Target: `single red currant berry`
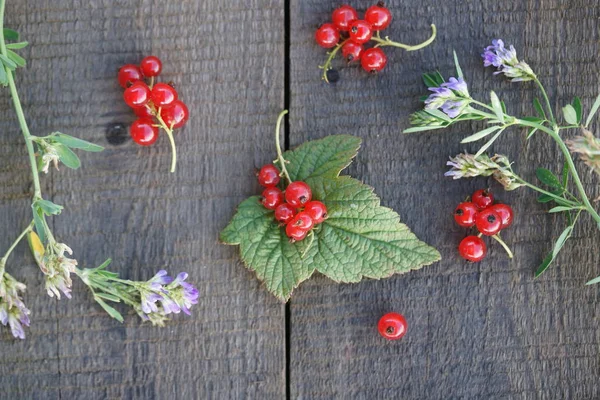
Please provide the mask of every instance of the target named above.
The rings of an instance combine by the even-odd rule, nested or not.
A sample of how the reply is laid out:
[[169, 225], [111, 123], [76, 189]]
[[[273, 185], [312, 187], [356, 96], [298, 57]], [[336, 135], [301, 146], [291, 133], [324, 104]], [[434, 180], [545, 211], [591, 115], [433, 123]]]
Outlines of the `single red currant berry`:
[[158, 138], [159, 130], [154, 124], [152, 120], [147, 118], [140, 118], [132, 123], [130, 127], [130, 134], [133, 140], [138, 144], [144, 146], [148, 146], [156, 142]]
[[501, 231], [502, 227], [502, 220], [499, 214], [492, 210], [493, 209], [488, 208], [479, 212], [475, 220], [475, 224], [480, 233], [487, 236], [491, 236], [495, 235]]
[[189, 111], [185, 103], [180, 100], [175, 100], [169, 108], [163, 108], [161, 111], [161, 117], [167, 126], [174, 129], [182, 127], [187, 121], [189, 117]]
[[358, 19], [358, 14], [356, 10], [352, 7], [348, 5], [342, 5], [342, 6], [334, 10], [332, 14], [332, 21], [335, 26], [341, 31], [348, 31], [350, 28], [350, 23]]
[[494, 205], [489, 208], [497, 213], [500, 217], [502, 222], [502, 229], [508, 228], [512, 223], [514, 218], [514, 214], [513, 210], [511, 206], [504, 204], [500, 203]]
[[147, 118], [152, 119], [154, 116], [151, 110], [145, 105], [144, 106], [138, 107], [133, 108], [134, 113], [139, 117], [142, 118]]
[[165, 83], [156, 83], [153, 87], [151, 91], [151, 97], [154, 104], [157, 108], [162, 106], [162, 108], [171, 106], [178, 98], [178, 94], [176, 90], [171, 86]]
[[363, 45], [358, 44], [351, 41], [347, 41], [342, 47], [341, 51], [344, 58], [349, 62], [356, 61], [360, 60], [364, 48]]
[[472, 262], [476, 262], [480, 261], [485, 257], [487, 252], [487, 248], [485, 243], [480, 237], [476, 236], [468, 236], [462, 240], [459, 246], [459, 254], [465, 259]]
[[291, 225], [296, 226], [308, 231], [309, 230], [314, 226], [314, 222], [310, 215], [306, 212], [305, 213], [304, 211], [299, 213], [290, 221], [288, 225]]
[[281, 203], [275, 210], [275, 219], [283, 224], [287, 224], [295, 217], [296, 213], [296, 209], [287, 203]]
[[311, 201], [305, 204], [304, 212], [308, 213], [311, 218], [315, 224], [319, 224], [323, 222], [327, 217], [327, 209], [325, 205], [321, 202], [317, 201]]
[[144, 106], [147, 104], [150, 99], [150, 90], [144, 82], [138, 81], [126, 89], [124, 93], [124, 99], [127, 105], [133, 108]]
[[265, 189], [262, 193], [261, 203], [262, 203], [264, 207], [271, 210], [275, 210], [278, 206], [284, 202], [284, 196], [281, 190], [275, 187], [271, 187]]
[[301, 207], [310, 201], [312, 197], [312, 193], [310, 187], [304, 182], [300, 181], [296, 181], [289, 184], [285, 192], [285, 198], [287, 202], [294, 207]]
[[162, 69], [162, 62], [158, 57], [154, 56], [148, 56], [141, 60], [140, 67], [142, 72], [145, 77], [156, 77], [161, 73]]
[[402, 338], [406, 334], [408, 326], [406, 319], [400, 314], [394, 312], [390, 312], [381, 317], [378, 323], [378, 330], [381, 335], [385, 338], [391, 340], [396, 340]]
[[301, 241], [302, 240], [307, 236], [308, 232], [309, 231], [301, 227], [293, 225], [290, 222], [286, 227], [286, 234], [290, 239], [291, 242]]
[[118, 75], [118, 81], [120, 85], [124, 88], [126, 88], [130, 85], [134, 83], [143, 79], [143, 76], [140, 70], [136, 65], [131, 64], [127, 64], [120, 68]]
[[279, 183], [280, 179], [280, 172], [274, 165], [270, 164], [262, 167], [258, 173], [258, 180], [260, 185], [264, 187], [271, 187], [275, 186]]
[[489, 207], [493, 204], [494, 200], [494, 196], [489, 190], [485, 189], [481, 189], [474, 192], [471, 200], [475, 205], [481, 209], [485, 209]]
[[475, 225], [475, 220], [479, 210], [476, 205], [470, 202], [463, 202], [458, 205], [455, 210], [454, 214], [454, 218], [457, 224], [462, 227], [469, 228]]
[[364, 20], [356, 20], [352, 22], [351, 21], [350, 26], [349, 35], [351, 40], [358, 44], [363, 44], [367, 42], [371, 39], [373, 31], [370, 23]]
[[365, 20], [372, 24], [373, 29], [377, 31], [381, 31], [386, 29], [390, 24], [392, 19], [392, 15], [389, 9], [385, 7], [383, 2], [380, 2], [376, 5], [372, 6], [368, 8], [365, 14]]
[[324, 48], [331, 48], [335, 46], [339, 42], [340, 36], [339, 30], [331, 23], [327, 23], [320, 26], [315, 35], [315, 39], [320, 46]]
[[372, 48], [365, 50], [361, 57], [361, 64], [364, 70], [371, 73], [375, 73], [380, 71], [384, 69], [387, 63], [387, 57], [384, 52], [381, 48]]

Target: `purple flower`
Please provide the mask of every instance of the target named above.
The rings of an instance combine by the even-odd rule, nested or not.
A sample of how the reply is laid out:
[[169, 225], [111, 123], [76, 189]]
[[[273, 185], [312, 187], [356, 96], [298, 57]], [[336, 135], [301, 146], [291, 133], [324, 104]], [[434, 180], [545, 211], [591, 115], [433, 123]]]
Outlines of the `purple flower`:
[[459, 77], [458, 79], [451, 77], [448, 81], [441, 84], [440, 87], [433, 87], [428, 89], [433, 92], [425, 101], [425, 109], [427, 110], [440, 109], [451, 118], [455, 118], [461, 114], [469, 104], [470, 96], [467, 85], [463, 78]]
[[163, 290], [162, 286], [166, 285], [172, 282], [173, 280], [168, 274], [166, 270], [159, 270], [156, 275], [148, 281], [152, 290], [161, 291]]
[[25, 339], [25, 334], [23, 326], [30, 326], [29, 316], [30, 312], [21, 301], [20, 306], [14, 305], [10, 308], [7, 302], [0, 300], [0, 322], [6, 326], [7, 324], [10, 326], [12, 335], [16, 338]]
[[141, 308], [144, 313], [148, 314], [154, 312], [158, 312], [158, 307], [156, 303], [164, 298], [160, 294], [150, 291], [143, 290], [139, 293], [141, 294], [141, 302], [140, 300]]
[[182, 311], [188, 315], [190, 315], [190, 309], [193, 305], [198, 303], [199, 293], [198, 289], [191, 284], [185, 281], [189, 275], [185, 272], [181, 272], [172, 283], [167, 286], [168, 296], [169, 300], [162, 302], [165, 309], [165, 313], [169, 314], [169, 310], [175, 313]]
[[514, 82], [534, 80], [536, 77], [534, 73], [527, 63], [518, 60], [515, 48], [511, 45], [508, 49], [504, 46], [504, 42], [500, 39], [492, 40], [492, 45], [485, 48], [482, 54], [485, 67], [493, 66], [499, 69], [493, 74], [503, 74]]

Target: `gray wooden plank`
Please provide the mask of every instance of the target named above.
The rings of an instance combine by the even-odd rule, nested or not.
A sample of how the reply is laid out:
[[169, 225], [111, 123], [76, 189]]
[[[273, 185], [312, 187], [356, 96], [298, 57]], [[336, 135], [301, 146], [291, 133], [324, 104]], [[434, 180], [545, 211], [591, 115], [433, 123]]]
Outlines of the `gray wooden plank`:
[[[584, 218], [555, 266], [540, 279], [533, 280], [533, 271], [562, 229], [559, 218], [547, 215], [532, 193], [524, 190], [508, 193], [496, 190], [502, 200], [515, 206], [519, 219], [505, 235], [517, 257], [510, 263], [499, 246], [493, 244], [487, 261], [477, 264], [464, 263], [455, 250], [465, 231], [453, 225], [452, 210], [459, 201], [474, 190], [488, 184], [485, 180], [453, 182], [443, 177], [446, 158], [470, 147], [459, 144], [460, 138], [480, 125], [457, 127], [450, 132], [404, 136], [400, 132], [407, 127], [409, 114], [419, 108], [418, 97], [425, 93], [419, 74], [438, 68], [447, 76], [453, 72], [452, 49], [458, 50], [472, 95], [482, 97], [493, 87], [506, 101], [510, 110], [522, 113], [531, 111], [532, 86], [506, 83], [481, 66], [480, 51], [492, 39], [500, 36], [517, 47], [519, 54], [533, 66], [557, 98], [556, 109], [579, 94], [588, 108], [596, 95], [599, 2], [578, 0], [443, 2], [432, 0], [387, 2], [396, 18], [388, 32], [393, 39], [413, 43], [427, 37], [429, 23], [436, 22], [440, 33], [435, 45], [417, 53], [388, 50], [390, 61], [384, 73], [372, 77], [355, 67], [341, 68], [341, 80], [330, 87], [320, 81], [318, 65], [322, 64], [326, 53], [313, 42], [314, 31], [340, 2], [305, 0], [291, 3], [291, 99], [290, 134], [292, 145], [330, 134], [349, 133], [364, 138], [363, 148], [349, 172], [374, 186], [384, 205], [394, 208], [419, 237], [439, 248], [444, 261], [419, 271], [381, 281], [368, 281], [353, 285], [338, 285], [322, 276], [300, 285], [291, 301], [291, 398], [416, 398], [439, 399], [462, 398], [599, 398], [597, 375], [599, 368], [598, 287], [584, 287], [583, 282], [597, 275], [599, 235], [590, 218]], [[512, 131], [495, 144], [495, 151], [509, 154], [522, 174], [533, 179], [535, 166], [556, 167], [561, 157], [558, 148], [541, 135], [527, 144], [521, 132]], [[375, 327], [380, 316], [389, 310], [404, 313], [409, 323], [409, 334], [400, 342], [387, 342], [379, 336]], [[597, 177], [583, 172], [585, 183], [597, 195], [599, 187]], [[373, 2], [353, 2], [364, 9]]]
[[[192, 317], [178, 316], [165, 328], [154, 328], [129, 315], [123, 325], [111, 319], [95, 305], [83, 284], [75, 283], [72, 301], [48, 299], [40, 290], [43, 282], [27, 256], [13, 260], [27, 266], [14, 274], [30, 284], [26, 299], [32, 310], [32, 325], [26, 341], [13, 341], [3, 330], [0, 343], [0, 390], [17, 398], [207, 398], [281, 398], [285, 394], [284, 309], [240, 263], [236, 249], [217, 244], [218, 234], [231, 217], [238, 202], [258, 191], [252, 169], [270, 160], [273, 123], [283, 104], [284, 53], [283, 1], [265, 1], [66, 1], [41, 0], [25, 2], [8, 1], [8, 23], [19, 28], [32, 47], [26, 52], [29, 68], [19, 74], [18, 82], [34, 132], [43, 133], [60, 129], [108, 147], [103, 154], [82, 154], [82, 169], [53, 171], [44, 179], [55, 202], [66, 206], [65, 212], [53, 222], [56, 236], [72, 246], [81, 265], [92, 267], [112, 256], [114, 269], [129, 279], [147, 279], [164, 266], [171, 272], [188, 271], [202, 294]], [[152, 53], [164, 60], [164, 80], [173, 80], [191, 111], [190, 123], [175, 137], [179, 145], [178, 173], [168, 174], [170, 151], [165, 136], [153, 148], [141, 148], [129, 141], [119, 146], [107, 144], [105, 133], [114, 123], [128, 123], [135, 119], [121, 99], [122, 91], [115, 80], [118, 67]], [[3, 152], [2, 176], [2, 227], [13, 232], [26, 221], [28, 199], [27, 174], [22, 142], [18, 135], [12, 111], [1, 114]], [[5, 92], [0, 103], [8, 110], [8, 97]], [[5, 247], [10, 239], [2, 235], [0, 242]]]

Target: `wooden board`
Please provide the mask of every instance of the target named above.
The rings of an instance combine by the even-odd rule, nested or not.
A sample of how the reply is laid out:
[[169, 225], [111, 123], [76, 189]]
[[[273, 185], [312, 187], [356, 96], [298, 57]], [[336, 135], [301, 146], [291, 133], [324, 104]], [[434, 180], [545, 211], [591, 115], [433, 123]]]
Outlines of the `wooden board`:
[[[75, 283], [72, 301], [50, 299], [42, 292], [43, 281], [22, 244], [9, 264], [17, 277], [25, 280], [29, 287], [25, 300], [32, 310], [32, 324], [26, 341], [13, 340], [6, 329], [1, 329], [0, 398], [137, 398], [141, 399], [280, 398], [285, 395], [285, 339], [284, 306], [269, 295], [239, 261], [236, 249], [218, 244], [218, 233], [233, 215], [235, 205], [258, 190], [252, 171], [269, 160], [274, 120], [283, 106], [284, 24], [282, 1], [59, 1], [42, 0], [30, 2], [8, 1], [6, 25], [18, 28], [31, 45], [25, 53], [29, 61], [28, 69], [18, 73], [18, 83], [32, 130], [41, 135], [58, 129], [107, 146], [103, 154], [82, 154], [82, 169], [53, 171], [43, 178], [47, 196], [67, 209], [52, 222], [56, 237], [72, 246], [81, 265], [92, 268], [112, 256], [114, 269], [130, 279], [147, 279], [164, 266], [171, 274], [186, 270], [202, 294], [191, 318], [180, 314], [164, 329], [142, 324], [136, 315], [128, 315], [123, 325], [110, 319], [93, 301], [82, 283]], [[175, 138], [179, 145], [179, 166], [176, 175], [169, 174], [170, 150], [165, 136], [152, 148], [141, 148], [128, 140], [122, 145], [109, 145], [104, 134], [115, 124], [128, 124], [135, 118], [122, 100], [122, 90], [116, 82], [116, 70], [125, 63], [138, 62], [147, 54], [156, 54], [164, 60], [164, 80], [174, 80], [182, 98], [190, 105], [191, 121]], [[0, 197], [1, 211], [0, 222], [3, 232], [15, 232], [27, 224], [29, 190], [26, 157], [7, 92], [3, 90], [1, 121], [3, 150]], [[0, 243], [5, 249], [13, 238], [1, 235]]]
[[[452, 208], [472, 191], [488, 184], [485, 180], [454, 182], [443, 177], [447, 157], [472, 147], [459, 144], [460, 139], [481, 126], [465, 124], [442, 133], [402, 135], [410, 114], [420, 107], [418, 99], [426, 90], [419, 78], [421, 72], [438, 69], [446, 76], [453, 74], [452, 49], [457, 49], [472, 95], [483, 99], [492, 88], [505, 100], [511, 113], [531, 113], [532, 86], [506, 83], [483, 68], [479, 55], [492, 38], [501, 37], [516, 46], [520, 55], [531, 64], [551, 89], [557, 111], [578, 94], [589, 109], [597, 93], [598, 1], [496, 1], [458, 2], [392, 0], [387, 2], [396, 18], [386, 35], [406, 43], [418, 43], [428, 36], [431, 21], [437, 24], [440, 34], [435, 44], [422, 52], [408, 53], [395, 49], [388, 50], [389, 62], [384, 73], [374, 77], [339, 61], [341, 80], [330, 87], [320, 81], [317, 66], [323, 63], [326, 53], [315, 44], [312, 35], [318, 25], [326, 21], [337, 2], [304, 0], [291, 2], [291, 107], [290, 134], [292, 145], [330, 134], [349, 133], [364, 138], [363, 149], [348, 172], [374, 186], [384, 205], [393, 207], [418, 236], [440, 249], [444, 261], [420, 271], [382, 281], [370, 281], [355, 285], [338, 285], [323, 277], [302, 284], [291, 301], [291, 398], [398, 398], [417, 399], [499, 398], [599, 398], [598, 371], [600, 367], [597, 288], [582, 286], [587, 280], [598, 275], [600, 236], [586, 216], [555, 266], [541, 278], [534, 281], [532, 272], [563, 228], [561, 219], [545, 214], [546, 207], [536, 204], [534, 193], [524, 190], [506, 193], [496, 187], [499, 198], [515, 206], [519, 217], [505, 237], [515, 251], [516, 259], [510, 263], [499, 246], [493, 244], [487, 261], [472, 265], [460, 260], [455, 249], [465, 232], [452, 224]], [[522, 175], [534, 179], [534, 166], [558, 167], [562, 160], [558, 148], [542, 135], [527, 143], [523, 133], [512, 129], [493, 148], [509, 155]], [[393, 344], [380, 338], [375, 328], [379, 317], [387, 311], [401, 312], [408, 318], [409, 332], [403, 340]], [[598, 192], [598, 177], [583, 173], [587, 185]], [[353, 2], [362, 11], [373, 2]]]

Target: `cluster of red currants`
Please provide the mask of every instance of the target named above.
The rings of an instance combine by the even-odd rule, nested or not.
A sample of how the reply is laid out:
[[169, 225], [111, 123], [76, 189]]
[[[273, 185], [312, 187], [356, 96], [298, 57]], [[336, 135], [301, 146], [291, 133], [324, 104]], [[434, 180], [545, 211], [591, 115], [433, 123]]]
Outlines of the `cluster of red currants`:
[[290, 182], [285, 191], [281, 191], [277, 186], [280, 181], [280, 172], [274, 165], [270, 164], [262, 167], [258, 173], [258, 180], [260, 185], [265, 187], [260, 200], [264, 207], [270, 210], [274, 210], [275, 219], [286, 227], [285, 231], [291, 242], [299, 241], [303, 240], [314, 227], [324, 221], [327, 217], [327, 210], [325, 205], [321, 202], [312, 200], [312, 191], [307, 183], [300, 181]]
[[[392, 15], [389, 9], [384, 6], [383, 1], [368, 8], [363, 19], [359, 19], [357, 11], [349, 5], [344, 5], [334, 10], [332, 14], [332, 22], [321, 25], [316, 32], [315, 37], [318, 44], [324, 48], [330, 48], [341, 46], [342, 55], [349, 62], [360, 62], [364, 70], [373, 73], [383, 70], [387, 63], [387, 57], [381, 47], [364, 48], [364, 45], [370, 41], [375, 33], [386, 29], [391, 23]], [[343, 33], [347, 33], [348, 37], [340, 43]]]
[[189, 117], [189, 112], [185, 103], [178, 98], [178, 93], [171, 83], [155, 83], [155, 78], [159, 76], [162, 70], [162, 62], [157, 56], [146, 56], [141, 62], [139, 66], [132, 64], [127, 64], [120, 68], [118, 75], [118, 80], [121, 86], [125, 89], [124, 94], [125, 103], [132, 108], [138, 119], [132, 123], [130, 130], [131, 138], [138, 144], [144, 146], [152, 145], [158, 138], [160, 128], [164, 129], [169, 137], [173, 151], [173, 159], [171, 172], [174, 172], [176, 160], [176, 151], [172, 134], [174, 129], [181, 128], [187, 121]]
[[487, 254], [487, 248], [485, 243], [481, 237], [483, 235], [492, 237], [501, 243], [512, 258], [512, 254], [508, 248], [497, 235], [504, 229], [509, 227], [512, 223], [514, 218], [514, 213], [512, 208], [508, 205], [500, 203], [494, 204], [494, 196], [488, 189], [481, 189], [473, 193], [470, 201], [460, 203], [455, 210], [454, 217], [456, 223], [462, 227], [469, 228], [475, 227], [480, 233], [478, 236], [470, 235], [463, 239], [459, 246], [459, 253], [465, 259], [472, 262], [477, 262], [482, 260]]

